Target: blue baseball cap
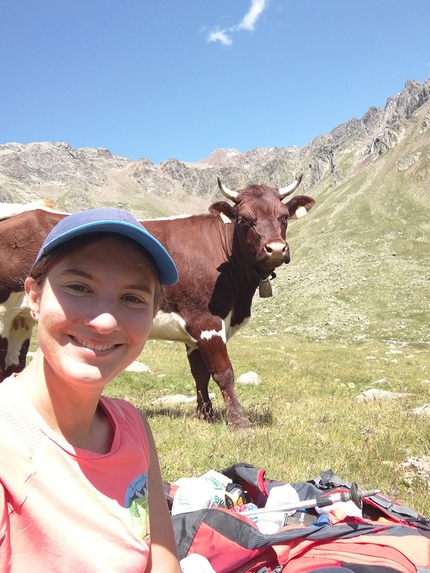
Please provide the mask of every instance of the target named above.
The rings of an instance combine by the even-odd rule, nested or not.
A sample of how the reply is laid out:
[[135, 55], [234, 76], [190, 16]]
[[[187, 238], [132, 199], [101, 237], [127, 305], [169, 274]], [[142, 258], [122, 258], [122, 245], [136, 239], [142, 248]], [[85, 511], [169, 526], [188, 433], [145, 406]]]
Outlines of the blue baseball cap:
[[77, 237], [96, 232], [107, 232], [125, 236], [133, 240], [146, 249], [152, 256], [157, 267], [162, 284], [173, 285], [178, 281], [178, 274], [175, 264], [167, 251], [160, 242], [149, 233], [139, 222], [135, 217], [128, 212], [114, 208], [97, 208], [74, 213], [65, 217], [53, 228], [46, 238], [38, 254], [33, 266], [52, 251], [57, 246]]

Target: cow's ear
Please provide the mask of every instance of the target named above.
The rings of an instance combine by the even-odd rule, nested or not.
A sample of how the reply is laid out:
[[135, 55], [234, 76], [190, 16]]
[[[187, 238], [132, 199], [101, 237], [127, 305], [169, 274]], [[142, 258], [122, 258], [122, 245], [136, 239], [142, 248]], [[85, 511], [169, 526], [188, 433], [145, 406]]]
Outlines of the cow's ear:
[[235, 212], [235, 208], [228, 203], [224, 201], [220, 201], [213, 204], [209, 206], [209, 211], [212, 215], [221, 217], [225, 222], [225, 218], [229, 219], [230, 221], [234, 221], [236, 216]]
[[315, 200], [308, 196], [300, 195], [290, 199], [286, 204], [288, 208], [290, 215], [290, 219], [296, 219], [300, 218], [304, 216], [308, 213], [315, 203]]

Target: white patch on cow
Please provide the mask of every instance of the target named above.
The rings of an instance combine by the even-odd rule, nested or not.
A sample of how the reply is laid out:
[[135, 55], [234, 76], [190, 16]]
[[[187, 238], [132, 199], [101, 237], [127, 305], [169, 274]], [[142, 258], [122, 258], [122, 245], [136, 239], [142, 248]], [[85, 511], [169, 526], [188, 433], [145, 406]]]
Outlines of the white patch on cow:
[[218, 331], [214, 329], [201, 332], [200, 338], [204, 340], [209, 340], [217, 336], [221, 338], [225, 344], [227, 343], [237, 331], [245, 325], [249, 320], [249, 318], [245, 319], [241, 324], [238, 324], [233, 327], [231, 325], [232, 312], [230, 312], [224, 320], [221, 320], [221, 329]]
[[19, 365], [19, 354], [23, 343], [31, 337], [32, 330], [34, 323], [30, 316], [25, 296], [23, 292], [13, 292], [5, 302], [0, 305], [0, 337], [8, 339], [8, 348], [5, 363], [5, 369], [12, 365]]
[[[149, 220], [151, 221], [158, 221], [173, 220], [187, 218], [193, 215], [189, 214], [180, 214], [178, 215], [174, 215], [170, 217], [163, 217], [153, 218]], [[145, 223], [145, 220], [142, 220], [142, 223]]]
[[160, 310], [155, 316], [149, 337], [150, 339], [167, 340], [177, 342], [182, 342], [194, 350], [197, 348], [197, 341], [186, 331], [186, 324], [183, 318], [176, 313], [166, 313]]
[[226, 337], [227, 341], [231, 339], [237, 331], [248, 323], [251, 317], [247, 317], [242, 323], [238, 324], [236, 324], [233, 328], [231, 325], [231, 321], [232, 313], [230, 312], [226, 318], [225, 320], [226, 326]]
[[[190, 353], [198, 348], [197, 340], [190, 335], [186, 328], [186, 323], [182, 317], [176, 313], [166, 313], [160, 310], [154, 319], [149, 338], [151, 339], [171, 341], [184, 343], [188, 348], [188, 353]], [[249, 321], [249, 317], [240, 324], [231, 327], [231, 322], [232, 312], [230, 312], [224, 320], [220, 319], [220, 330], [213, 329], [202, 331], [199, 338], [202, 340], [209, 340], [217, 336], [225, 343], [242, 327]]]
[[226, 335], [225, 323], [226, 322], [222, 321], [222, 327], [220, 331], [216, 331], [215, 329], [204, 331], [201, 332], [200, 338], [203, 340], [210, 340], [213, 338], [218, 337], [222, 339], [225, 344], [227, 342]]
[[214, 338], [214, 337], [218, 337], [222, 339], [225, 345], [229, 339], [228, 335], [230, 328], [231, 317], [232, 313], [230, 312], [227, 316], [225, 320], [220, 319], [221, 327], [219, 331], [214, 329], [203, 331], [201, 332], [200, 337], [203, 340], [210, 340]]
[[70, 213], [68, 213], [56, 210], [52, 207], [49, 201], [43, 199], [27, 204], [4, 203], [0, 203], [0, 220], [11, 218], [11, 217], [26, 211], [29, 211], [39, 209], [44, 210], [50, 212], [67, 215]]

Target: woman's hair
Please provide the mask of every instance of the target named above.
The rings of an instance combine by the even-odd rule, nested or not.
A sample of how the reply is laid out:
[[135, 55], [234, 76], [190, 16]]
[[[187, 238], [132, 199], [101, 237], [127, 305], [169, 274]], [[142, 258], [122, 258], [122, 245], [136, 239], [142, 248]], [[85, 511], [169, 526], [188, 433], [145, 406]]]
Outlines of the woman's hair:
[[56, 247], [52, 251], [37, 262], [30, 271], [29, 276], [34, 279], [37, 285], [41, 287], [51, 269], [60, 261], [67, 256], [75, 254], [81, 251], [86, 247], [105, 238], [115, 238], [120, 242], [135, 249], [141, 254], [153, 276], [155, 284], [154, 295], [154, 309], [156, 310], [160, 304], [163, 293], [163, 288], [155, 261], [150, 253], [143, 247], [131, 239], [122, 235], [106, 232], [95, 232], [80, 236]]

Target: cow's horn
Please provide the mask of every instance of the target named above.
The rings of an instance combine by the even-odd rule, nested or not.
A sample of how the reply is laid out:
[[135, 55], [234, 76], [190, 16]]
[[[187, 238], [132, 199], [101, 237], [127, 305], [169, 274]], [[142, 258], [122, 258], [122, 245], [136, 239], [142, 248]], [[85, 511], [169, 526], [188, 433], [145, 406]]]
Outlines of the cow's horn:
[[296, 190], [302, 180], [303, 174], [302, 172], [291, 184], [283, 188], [279, 189], [279, 193], [282, 200], [283, 199], [290, 195]]
[[226, 198], [231, 200], [236, 203], [238, 196], [238, 192], [229, 189], [223, 185], [219, 176], [217, 177], [219, 189]]

